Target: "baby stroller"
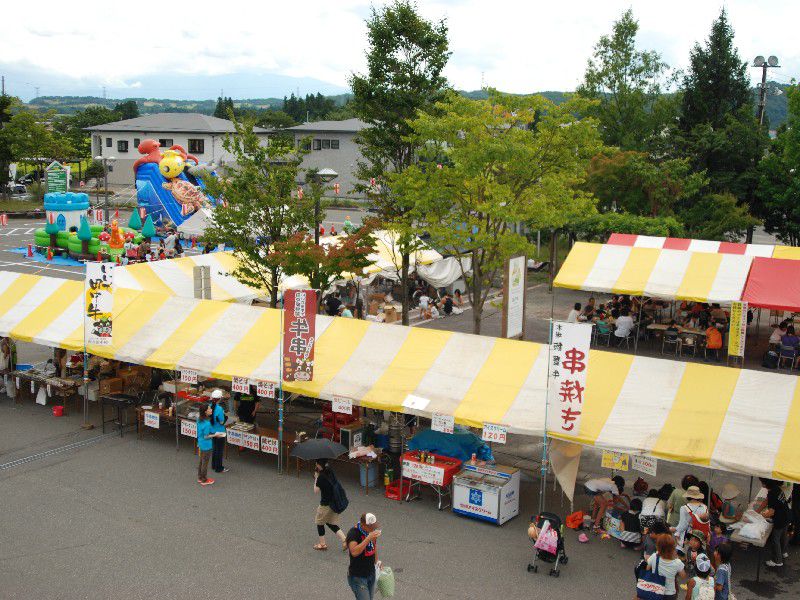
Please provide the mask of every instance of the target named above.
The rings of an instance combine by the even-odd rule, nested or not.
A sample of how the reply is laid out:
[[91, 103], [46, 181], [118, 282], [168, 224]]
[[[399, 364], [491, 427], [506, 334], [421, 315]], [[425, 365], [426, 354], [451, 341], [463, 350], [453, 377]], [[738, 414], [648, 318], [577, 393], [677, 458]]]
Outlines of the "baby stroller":
[[[528, 572], [538, 572], [537, 560], [547, 563], [554, 563], [549, 572], [549, 576], [559, 577], [559, 564], [568, 564], [568, 558], [565, 552], [563, 532], [564, 534], [564, 527], [560, 517], [552, 513], [546, 512], [542, 512], [535, 520], [536, 527], [541, 530], [546, 522], [549, 522], [552, 529], [557, 535], [557, 548], [555, 554], [534, 548], [535, 552], [533, 562], [527, 565]], [[534, 516], [530, 520], [534, 522]]]

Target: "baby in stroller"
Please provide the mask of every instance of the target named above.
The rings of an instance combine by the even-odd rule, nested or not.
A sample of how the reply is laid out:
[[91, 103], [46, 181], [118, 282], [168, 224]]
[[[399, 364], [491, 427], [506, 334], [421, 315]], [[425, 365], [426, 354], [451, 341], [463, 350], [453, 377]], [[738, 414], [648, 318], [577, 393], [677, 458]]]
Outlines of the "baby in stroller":
[[[528, 536], [534, 543], [534, 560], [527, 567], [528, 572], [538, 572], [537, 560], [552, 564], [549, 574], [556, 577], [560, 574], [559, 568], [560, 564], [567, 564], [568, 558], [565, 552], [563, 532], [564, 528], [561, 519], [553, 513], [545, 512], [531, 518], [531, 522], [528, 529]], [[541, 539], [543, 535], [547, 540]]]

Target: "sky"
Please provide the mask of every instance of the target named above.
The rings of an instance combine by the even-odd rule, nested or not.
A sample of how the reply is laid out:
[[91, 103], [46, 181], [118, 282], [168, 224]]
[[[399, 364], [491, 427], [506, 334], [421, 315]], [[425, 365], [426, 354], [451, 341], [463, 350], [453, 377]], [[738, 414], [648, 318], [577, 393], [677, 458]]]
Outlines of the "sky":
[[[290, 93], [296, 86], [303, 94], [323, 87], [325, 92], [347, 91], [350, 74], [365, 69], [366, 25], [372, 3], [364, 0], [298, 0], [291, 2], [228, 0], [224, 3], [195, 0], [189, 4], [116, 2], [85, 0], [75, 6], [52, 0], [38, 0], [35, 20], [25, 2], [14, 2], [4, 8], [5, 26], [0, 41], [0, 74], [6, 73], [9, 92], [30, 99], [37, 85], [42, 96], [66, 93], [68, 89], [94, 90], [96, 96], [105, 85], [111, 97], [136, 96], [157, 89], [159, 97], [217, 97], [219, 81], [226, 81], [225, 94], [240, 98], [258, 96], [253, 83], [276, 75], [276, 86]], [[515, 93], [551, 90], [572, 91], [580, 81], [593, 46], [625, 9], [631, 7], [640, 24], [638, 47], [658, 51], [672, 68], [687, 68], [690, 47], [705, 39], [722, 5], [728, 9], [741, 59], [751, 61], [757, 55], [778, 55], [782, 68], [770, 70], [770, 78], [785, 83], [800, 75], [800, 44], [796, 44], [800, 2], [788, 0], [669, 1], [635, 0], [573, 0], [569, 2], [510, 0], [418, 0], [418, 9], [428, 19], [447, 19], [452, 55], [445, 74], [456, 89], [475, 90], [484, 85]], [[188, 88], [187, 77], [199, 84]], [[761, 72], [751, 69], [754, 82]]]

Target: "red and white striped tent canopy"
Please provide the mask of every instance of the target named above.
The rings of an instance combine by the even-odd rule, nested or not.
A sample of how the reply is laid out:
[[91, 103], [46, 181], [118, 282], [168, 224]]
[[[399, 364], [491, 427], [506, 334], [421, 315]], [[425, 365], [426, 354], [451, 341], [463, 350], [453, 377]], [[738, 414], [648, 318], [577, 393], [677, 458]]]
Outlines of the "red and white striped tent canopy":
[[608, 244], [622, 246], [678, 250], [698, 252], [745, 255], [756, 257], [772, 257], [775, 246], [767, 244], [750, 244], [704, 240], [639, 235], [631, 234], [614, 233], [609, 237]]

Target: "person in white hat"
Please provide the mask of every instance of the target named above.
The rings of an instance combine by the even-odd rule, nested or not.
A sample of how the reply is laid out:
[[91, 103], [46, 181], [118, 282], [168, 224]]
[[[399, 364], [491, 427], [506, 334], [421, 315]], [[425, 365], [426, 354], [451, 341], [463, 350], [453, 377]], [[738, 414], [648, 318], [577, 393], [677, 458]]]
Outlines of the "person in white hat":
[[346, 537], [346, 542], [350, 561], [347, 576], [348, 584], [353, 592], [356, 600], [373, 600], [376, 580], [375, 575], [375, 567], [381, 563], [377, 559], [377, 553], [376, 540], [381, 534], [377, 517], [372, 513], [364, 513], [357, 524], [349, 531]]
[[[221, 404], [223, 394], [221, 390], [217, 389], [211, 393], [212, 406], [211, 427], [212, 433], [216, 434], [225, 433], [225, 426], [226, 418], [224, 410]], [[223, 461], [225, 442], [225, 438], [221, 436], [213, 436], [212, 463], [212, 470], [217, 473], [227, 472], [229, 469], [223, 466]]]
[[720, 492], [720, 497], [723, 501], [719, 519], [720, 523], [730, 524], [738, 521], [741, 513], [740, 506], [736, 503], [735, 499], [739, 496], [740, 492], [739, 488], [734, 484], [726, 483]]
[[702, 553], [695, 558], [696, 575], [687, 581], [687, 599], [696, 600], [700, 597], [701, 590], [708, 587], [712, 598], [714, 595], [714, 580], [710, 578], [711, 572], [711, 561], [706, 554]]
[[687, 533], [691, 530], [697, 530], [703, 532], [707, 544], [710, 538], [710, 526], [709, 515], [707, 506], [703, 503], [704, 495], [697, 485], [693, 485], [688, 487], [684, 494], [686, 500], [686, 504], [680, 508], [680, 516], [678, 525], [674, 530], [680, 548], [682, 548], [684, 539]]

